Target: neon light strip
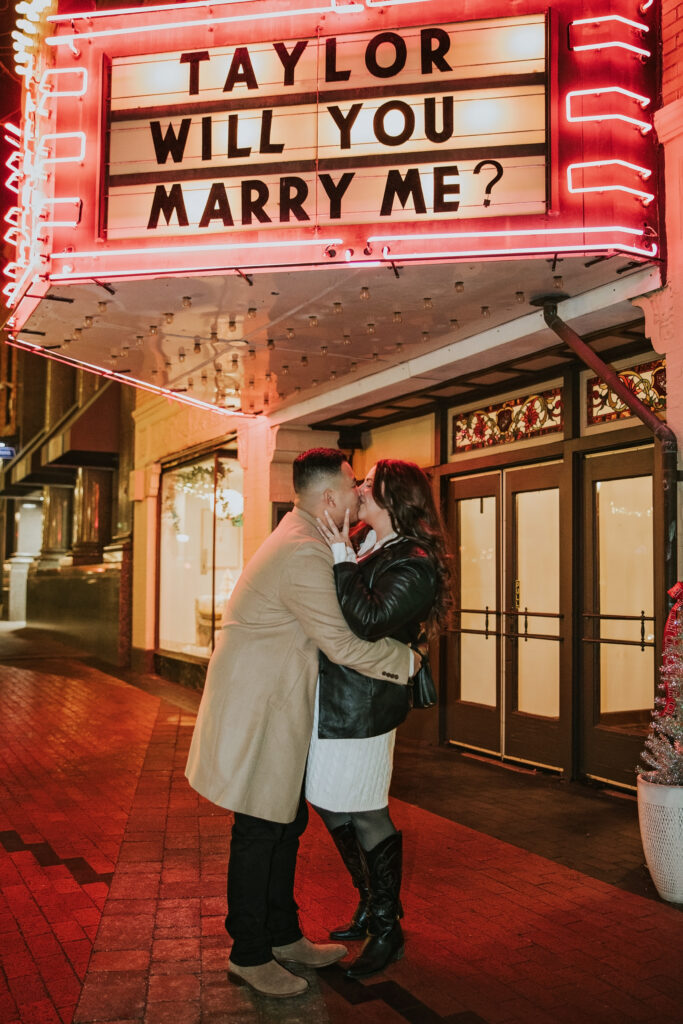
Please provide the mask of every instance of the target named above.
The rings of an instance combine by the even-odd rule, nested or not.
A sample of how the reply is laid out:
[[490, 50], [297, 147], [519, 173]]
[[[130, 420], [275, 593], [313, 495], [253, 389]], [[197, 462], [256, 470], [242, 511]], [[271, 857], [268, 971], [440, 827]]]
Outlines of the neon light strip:
[[630, 26], [639, 31], [645, 32], [649, 32], [649, 26], [644, 23], [640, 23], [624, 17], [620, 15], [608, 15], [576, 20], [570, 23], [570, 28], [575, 25], [591, 25], [600, 23], [616, 21]]
[[[85, 158], [86, 144], [86, 136], [84, 132], [80, 131], [79, 132], [57, 133], [48, 133], [40, 138], [38, 147], [40, 155], [44, 164], [55, 164], [80, 162]], [[59, 140], [68, 138], [74, 138], [80, 140], [80, 147], [78, 155], [74, 156], [60, 157], [44, 155], [43, 157], [39, 150], [48, 148], [47, 143], [53, 141]]]
[[616, 232], [638, 237], [642, 237], [642, 230], [618, 225], [609, 225], [598, 227], [582, 227], [559, 229], [551, 228], [528, 230], [519, 229], [509, 230], [466, 232], [449, 232], [424, 234], [420, 232], [417, 237], [416, 234], [371, 236], [366, 240], [370, 243], [375, 242], [411, 241], [418, 237], [422, 240], [443, 240], [453, 238], [508, 237], [524, 237], [549, 234], [558, 235], [590, 234]]
[[[163, 31], [176, 29], [207, 28], [207, 19], [200, 21], [171, 22], [151, 25], [136, 25], [125, 28], [106, 30], [95, 30], [67, 35], [47, 37], [45, 41], [50, 46], [68, 45], [72, 49], [77, 42], [88, 39]], [[301, 15], [334, 13], [345, 14], [364, 12], [365, 8], [359, 3], [353, 2], [343, 7], [325, 6], [273, 12], [255, 13], [247, 15], [237, 15], [220, 18], [210, 18], [210, 25], [239, 23], [245, 21], [249, 22]]]
[[653, 258], [657, 255], [658, 249], [656, 243], [651, 250], [640, 248], [622, 243], [610, 243], [606, 242], [602, 244], [588, 244], [580, 246], [544, 246], [517, 248], [513, 250], [499, 249], [482, 249], [414, 252], [407, 253], [401, 252], [387, 257], [388, 263], [392, 260], [422, 259], [431, 260], [438, 258], [467, 258], [492, 256], [529, 255], [534, 255], [616, 251], [623, 252], [648, 258]]
[[[241, 251], [246, 250], [269, 248], [312, 246], [319, 246], [323, 248], [330, 245], [343, 245], [343, 239], [337, 238], [321, 239], [287, 240], [238, 244], [215, 244], [180, 246], [173, 247], [173, 252], [203, 252], [233, 250]], [[53, 253], [51, 258], [67, 259], [100, 257], [104, 255], [110, 256], [152, 254], [168, 254], [170, 248], [160, 246], [146, 248], [114, 249], [94, 251]]]
[[620, 113], [603, 113], [577, 116], [571, 114], [571, 100], [577, 96], [600, 96], [607, 93], [617, 93], [632, 99], [643, 107], [650, 104], [650, 99], [620, 87], [619, 86], [585, 90], [575, 90], [568, 93], [566, 99], [566, 118], [568, 122], [601, 121], [615, 119], [630, 123], [640, 128], [644, 135], [652, 129], [652, 124]]
[[21, 130], [11, 122], [7, 121], [2, 123], [2, 127], [19, 137], [21, 137]]
[[144, 14], [170, 10], [177, 10], [183, 8], [203, 8], [248, 2], [253, 2], [253, 0], [217, 0], [193, 0], [193, 2], [144, 7], [118, 8], [114, 9], [94, 11], [87, 11], [79, 13], [50, 15], [46, 20], [52, 23], [72, 22], [78, 20], [89, 20], [102, 17], [116, 17], [127, 14]]
[[[115, 371], [107, 370], [102, 367], [79, 360], [55, 354], [34, 343], [21, 340], [17, 338], [8, 338], [7, 344], [20, 349], [52, 359], [66, 365], [82, 367], [90, 371], [106, 378], [129, 384], [140, 389], [187, 404], [204, 409], [210, 409], [221, 414], [249, 419], [255, 418], [256, 414], [234, 409], [227, 409], [196, 399], [166, 388], [161, 387]], [[21, 330], [17, 330], [16, 334], [22, 334]]]
[[430, 0], [365, 0], [366, 6], [371, 9], [373, 8], [388, 7], [413, 3], [411, 4], [430, 2]]
[[615, 159], [603, 161], [595, 161], [571, 164], [567, 167], [567, 180], [568, 188], [571, 193], [579, 194], [591, 192], [599, 192], [620, 191], [637, 196], [647, 205], [655, 198], [653, 194], [618, 184], [581, 187], [573, 186], [572, 173], [575, 169], [581, 169], [591, 167], [600, 167], [617, 165], [625, 167], [637, 173], [643, 180], [647, 180], [652, 174], [652, 170], [620, 160]]
[[[135, 7], [83, 12], [75, 14], [62, 14], [50, 15], [46, 20], [53, 23], [70, 22], [78, 20], [88, 20], [103, 17], [116, 17], [127, 14], [143, 14], [154, 13], [162, 11], [223, 6], [228, 6], [248, 2], [254, 2], [254, 0], [192, 0], [192, 2]], [[332, 6], [328, 9], [333, 9], [335, 0], [332, 0]]]
[[[40, 93], [46, 93], [56, 96], [79, 96], [84, 94], [87, 90], [88, 75], [87, 68], [83, 67], [75, 67], [71, 68], [49, 68], [45, 70], [38, 84], [38, 89]], [[82, 87], [77, 91], [63, 91], [54, 90], [48, 84], [47, 80], [63, 74], [73, 75], [74, 74], [82, 74]]]
[[654, 0], [645, 0], [645, 2], [641, 3], [639, 8], [641, 13], [645, 14], [649, 8], [654, 4]]
[[591, 50], [600, 50], [613, 47], [618, 48], [622, 48], [641, 56], [648, 57], [652, 56], [651, 51], [640, 48], [627, 43], [616, 41], [604, 42], [606, 43], [575, 45], [571, 45], [570, 49], [575, 52]]
[[[19, 295], [31, 274], [35, 272], [33, 265], [29, 264], [25, 269], [21, 279], [12, 286], [8, 285], [2, 291], [8, 298], [7, 304], [11, 306], [15, 304]], [[34, 275], [34, 281], [38, 279]]]
[[[43, 95], [37, 110], [39, 115], [48, 113], [46, 107], [52, 99], [67, 97], [79, 97], [86, 94], [88, 83], [88, 72], [86, 67], [77, 67], [73, 68], [57, 68], [47, 69], [43, 74], [38, 86], [38, 90]], [[80, 88], [62, 90], [58, 89], [52, 89], [48, 84], [48, 79], [61, 74], [79, 74], [83, 77]]]
[[[464, 258], [502, 256], [542, 255], [557, 253], [614, 252], [623, 252], [648, 258], [654, 258], [659, 250], [655, 243], [651, 249], [641, 248], [624, 243], [606, 241], [602, 243], [589, 243], [582, 245], [542, 245], [509, 249], [502, 248], [419, 252], [387, 254], [385, 264], [375, 261], [365, 263], [356, 261], [337, 265], [354, 269], [378, 267], [399, 260], [409, 259]], [[147, 268], [133, 268], [123, 271], [100, 271], [95, 274], [75, 271], [48, 275], [51, 282], [69, 281], [74, 282], [87, 282], [105, 275], [108, 280], [132, 276], [139, 277], [152, 274], [156, 277], [177, 275], [186, 272], [197, 272], [197, 267], [171, 268], [167, 271]]]
[[[42, 202], [38, 219], [47, 226], [60, 227], [76, 227], [80, 222], [82, 210], [82, 200], [77, 197], [67, 197], [63, 198], [57, 198], [47, 199]], [[63, 204], [74, 205], [76, 208], [75, 215], [75, 219], [65, 220], [51, 219], [43, 215], [43, 211], [48, 207], [54, 207]]]

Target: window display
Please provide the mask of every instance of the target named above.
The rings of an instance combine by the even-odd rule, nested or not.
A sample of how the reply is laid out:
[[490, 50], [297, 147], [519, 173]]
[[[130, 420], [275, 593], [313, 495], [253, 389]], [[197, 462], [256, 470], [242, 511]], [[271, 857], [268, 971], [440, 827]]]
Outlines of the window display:
[[223, 608], [242, 570], [243, 475], [238, 461], [221, 452], [207, 458], [169, 470], [162, 475], [161, 499], [159, 606], [159, 630], [158, 645], [161, 650], [206, 657], [212, 654], [214, 631], [220, 627]]

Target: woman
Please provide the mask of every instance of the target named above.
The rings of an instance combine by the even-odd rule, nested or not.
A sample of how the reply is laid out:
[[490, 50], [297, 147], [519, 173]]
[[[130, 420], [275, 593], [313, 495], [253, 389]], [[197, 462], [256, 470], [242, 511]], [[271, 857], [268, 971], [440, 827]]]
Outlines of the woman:
[[[352, 977], [368, 977], [404, 955], [404, 940], [399, 920], [403, 915], [399, 897], [402, 865], [402, 834], [396, 830], [389, 815], [388, 802], [396, 727], [404, 720], [410, 707], [410, 687], [367, 678], [352, 670], [332, 663], [321, 653], [318, 697], [306, 777], [306, 797], [322, 817], [358, 890], [361, 899], [349, 925], [330, 934], [335, 939], [367, 938], [361, 954], [346, 972]], [[370, 530], [356, 557], [349, 540], [348, 513], [341, 534], [330, 519], [318, 528], [333, 550], [337, 591], [343, 613], [354, 633], [372, 641], [387, 636], [415, 645], [424, 629], [432, 636], [445, 624], [450, 606], [449, 565], [443, 528], [426, 475], [416, 464], [399, 460], [381, 460], [372, 468], [360, 489], [359, 515]]]

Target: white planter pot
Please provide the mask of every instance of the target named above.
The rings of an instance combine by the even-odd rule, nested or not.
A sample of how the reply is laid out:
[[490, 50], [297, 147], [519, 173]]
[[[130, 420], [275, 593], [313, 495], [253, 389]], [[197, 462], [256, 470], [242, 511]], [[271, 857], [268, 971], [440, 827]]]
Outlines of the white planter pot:
[[641, 838], [647, 864], [654, 884], [662, 899], [677, 903], [683, 903], [683, 786], [670, 786], [647, 782], [638, 776], [637, 783], [638, 810]]

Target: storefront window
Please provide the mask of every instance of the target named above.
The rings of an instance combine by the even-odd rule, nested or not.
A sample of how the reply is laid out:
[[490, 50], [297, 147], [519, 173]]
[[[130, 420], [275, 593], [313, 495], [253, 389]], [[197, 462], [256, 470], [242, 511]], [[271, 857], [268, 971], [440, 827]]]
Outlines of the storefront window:
[[162, 475], [159, 614], [159, 647], [163, 650], [206, 657], [212, 652], [214, 632], [220, 627], [223, 608], [242, 569], [243, 475], [237, 459], [218, 453], [206, 459], [169, 470]]

